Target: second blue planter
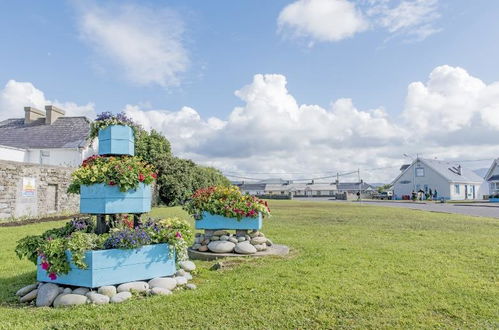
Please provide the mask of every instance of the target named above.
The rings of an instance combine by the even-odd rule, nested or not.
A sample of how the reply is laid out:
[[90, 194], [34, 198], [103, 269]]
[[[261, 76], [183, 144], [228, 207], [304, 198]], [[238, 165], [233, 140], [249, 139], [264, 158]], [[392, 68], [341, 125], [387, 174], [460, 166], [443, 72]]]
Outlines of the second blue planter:
[[216, 230], [220, 229], [241, 230], [257, 230], [261, 229], [262, 225], [262, 215], [259, 213], [258, 217], [254, 218], [246, 217], [239, 220], [235, 218], [231, 218], [223, 216], [217, 215], [213, 215], [207, 212], [202, 212], [202, 218], [198, 220], [195, 220], [195, 229], [205, 229]]
[[146, 213], [150, 211], [152, 198], [151, 185], [147, 185], [140, 183], [138, 188], [129, 190], [125, 192], [120, 191], [118, 186], [112, 186], [104, 184], [82, 185], [80, 189], [80, 213], [87, 214], [106, 214], [129, 213]]
[[99, 155], [134, 155], [134, 136], [133, 129], [128, 126], [117, 125], [113, 125], [101, 130], [100, 130], [98, 134], [99, 146]]

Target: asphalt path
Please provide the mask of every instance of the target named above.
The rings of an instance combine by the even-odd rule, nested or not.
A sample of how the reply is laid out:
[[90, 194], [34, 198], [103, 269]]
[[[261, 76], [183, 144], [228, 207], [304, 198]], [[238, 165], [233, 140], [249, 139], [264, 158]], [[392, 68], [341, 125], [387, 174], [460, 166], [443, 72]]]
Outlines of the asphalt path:
[[[426, 203], [400, 202], [369, 201], [354, 201], [352, 202], [360, 205], [370, 205], [413, 209], [434, 212], [461, 214], [473, 216], [490, 217], [499, 218], [499, 205], [485, 203], [481, 204], [443, 203], [436, 203], [432, 202]], [[342, 203], [353, 201], [330, 200], [329, 198], [296, 198], [297, 200], [320, 201]]]

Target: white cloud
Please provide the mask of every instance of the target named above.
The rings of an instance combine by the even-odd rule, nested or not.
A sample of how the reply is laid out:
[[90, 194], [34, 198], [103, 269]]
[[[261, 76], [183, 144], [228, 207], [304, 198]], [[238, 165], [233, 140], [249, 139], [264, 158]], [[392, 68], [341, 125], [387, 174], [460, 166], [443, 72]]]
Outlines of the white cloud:
[[298, 0], [284, 8], [280, 13], [278, 19], [279, 30], [285, 32], [289, 31], [295, 37], [309, 37], [315, 40], [322, 41], [337, 41], [351, 37], [355, 34], [368, 29], [368, 23], [360, 12], [353, 3], [346, 0]]
[[279, 32], [299, 38], [305, 37], [311, 40], [312, 45], [314, 41], [329, 42], [336, 42], [353, 36], [369, 29], [384, 29], [392, 36], [403, 36], [416, 41], [421, 41], [440, 30], [433, 25], [440, 16], [439, 9], [439, 0], [365, 0], [356, 2], [348, 0], [297, 0], [282, 9], [277, 20]]
[[[499, 83], [487, 84], [458, 67], [442, 66], [432, 70], [427, 83], [415, 82], [409, 85], [405, 108], [399, 118], [391, 117], [381, 108], [366, 110], [359, 110], [350, 99], [338, 99], [327, 108], [317, 105], [301, 105], [287, 90], [285, 77], [277, 74], [255, 75], [252, 82], [235, 92], [245, 105], [233, 109], [227, 119], [210, 118], [206, 120], [194, 109], [185, 107], [178, 111], [153, 110], [145, 111], [136, 106], [127, 105], [126, 112], [145, 126], [154, 128], [164, 133], [171, 140], [175, 154], [228, 171], [243, 173], [249, 172], [252, 177], [281, 176], [281, 172], [308, 173], [290, 177], [309, 176], [314, 173], [323, 175], [327, 172], [346, 171], [391, 166], [392, 168], [382, 171], [363, 172], [362, 176], [369, 181], [390, 181], [404, 161], [402, 153], [422, 153], [424, 157], [455, 159], [497, 158], [499, 148], [495, 142], [499, 137]], [[275, 175], [251, 175], [253, 173], [278, 173]]]
[[117, 66], [124, 72], [127, 79], [140, 85], [157, 84], [164, 87], [179, 85], [179, 75], [187, 69], [189, 62], [187, 52], [182, 43], [183, 23], [179, 17], [171, 10], [154, 8], [128, 4], [107, 7], [87, 4], [80, 7], [81, 15], [79, 25], [80, 31], [83, 37], [94, 49], [97, 54], [107, 58], [106, 63]]
[[14, 80], [9, 80], [0, 92], [0, 120], [11, 118], [15, 118], [24, 117], [24, 106], [31, 106], [41, 110], [43, 110], [46, 105], [53, 105], [65, 110], [67, 116], [85, 116], [89, 118], [95, 117], [94, 103], [89, 103], [85, 105], [79, 105], [73, 102], [60, 102], [56, 100], [52, 101], [46, 99], [44, 93], [38, 89], [30, 82], [18, 82]]

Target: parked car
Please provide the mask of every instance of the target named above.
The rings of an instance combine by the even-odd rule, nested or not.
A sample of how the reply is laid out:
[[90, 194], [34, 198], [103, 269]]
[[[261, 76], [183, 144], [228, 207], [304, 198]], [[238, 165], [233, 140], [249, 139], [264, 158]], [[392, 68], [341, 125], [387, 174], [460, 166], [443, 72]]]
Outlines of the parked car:
[[380, 192], [376, 193], [373, 195], [373, 199], [388, 200], [392, 200], [393, 196], [393, 192], [391, 191], [386, 191], [384, 192]]

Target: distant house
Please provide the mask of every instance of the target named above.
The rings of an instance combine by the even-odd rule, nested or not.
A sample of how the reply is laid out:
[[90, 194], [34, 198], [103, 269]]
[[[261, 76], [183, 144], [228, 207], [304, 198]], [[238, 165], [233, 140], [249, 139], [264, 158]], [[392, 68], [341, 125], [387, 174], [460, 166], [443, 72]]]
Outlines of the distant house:
[[491, 166], [487, 172], [485, 176], [485, 180], [488, 184], [489, 191], [488, 192], [489, 195], [495, 195], [499, 194], [499, 158], [494, 160]]
[[338, 194], [344, 194], [346, 199], [348, 200], [357, 198], [357, 193], [360, 192], [362, 198], [371, 198], [375, 191], [374, 187], [362, 181], [360, 182], [338, 182], [337, 184]]
[[408, 166], [401, 167], [401, 173], [392, 181], [394, 198], [399, 199], [410, 197], [412, 193], [422, 190], [429, 193], [437, 191], [437, 198], [441, 198], [455, 200], [480, 199], [479, 188], [483, 180], [482, 178], [472, 171], [463, 167], [457, 163], [438, 160], [417, 158]]
[[64, 111], [53, 106], [45, 106], [45, 112], [28, 106], [24, 108], [25, 118], [18, 118], [8, 119], [0, 122], [0, 160], [23, 162], [47, 165], [53, 165], [73, 167], [79, 166], [83, 159], [95, 153], [95, 146], [90, 145], [87, 139], [90, 128], [90, 120], [84, 117], [66, 117]]

